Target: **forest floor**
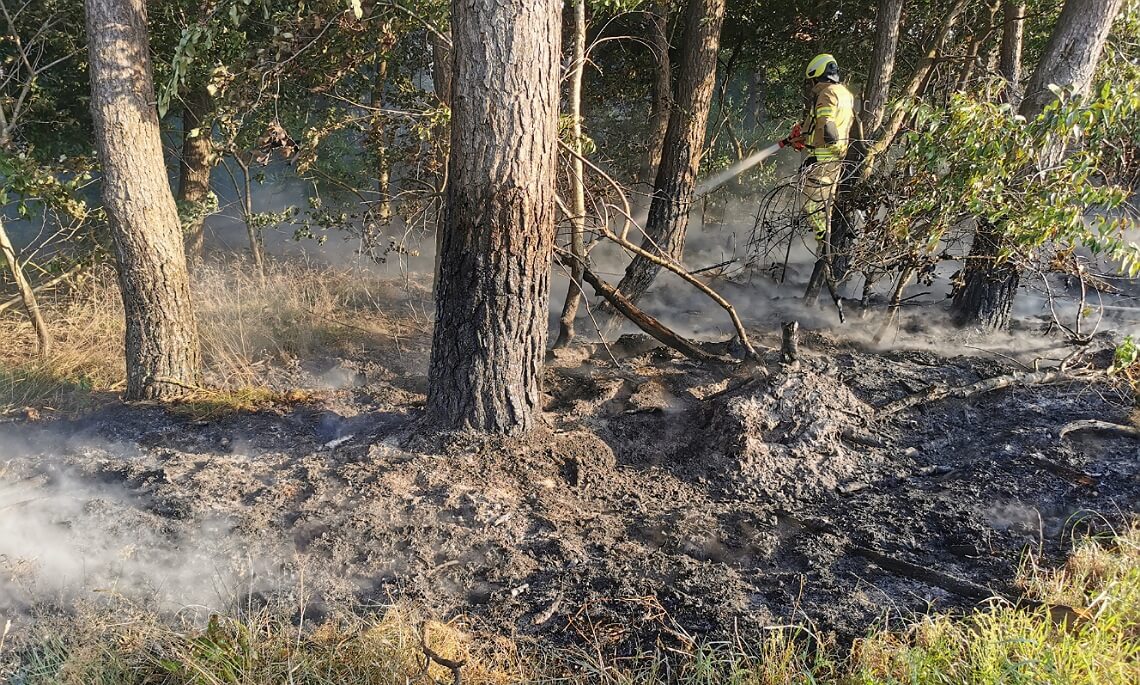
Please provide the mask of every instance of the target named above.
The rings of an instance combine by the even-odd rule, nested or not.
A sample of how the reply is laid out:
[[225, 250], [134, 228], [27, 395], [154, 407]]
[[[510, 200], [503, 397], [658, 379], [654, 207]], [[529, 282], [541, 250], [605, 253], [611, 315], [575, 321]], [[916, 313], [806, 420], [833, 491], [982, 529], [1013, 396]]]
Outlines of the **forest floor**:
[[[683, 642], [686, 635], [723, 636], [758, 633], [768, 626], [805, 622], [845, 643], [886, 616], [973, 606], [990, 596], [1021, 597], [1015, 578], [1028, 558], [1041, 565], [1060, 564], [1078, 533], [1125, 527], [1140, 506], [1140, 446], [1135, 437], [1095, 431], [1060, 432], [1070, 422], [1091, 419], [1136, 426], [1132, 389], [1106, 375], [1115, 342], [1096, 340], [1065, 381], [925, 401], [897, 412], [891, 402], [944, 388], [1027, 371], [1017, 352], [980, 353], [937, 333], [939, 348], [874, 347], [839, 329], [803, 333], [799, 367], [780, 366], [778, 326], [757, 327], [757, 342], [769, 350], [760, 366], [717, 367], [692, 363], [642, 335], [626, 335], [610, 346], [588, 345], [552, 355], [544, 380], [546, 411], [541, 429], [525, 440], [425, 435], [420, 424], [430, 332], [422, 323], [429, 291], [414, 285], [372, 289], [356, 319], [333, 320], [352, 342], [332, 346], [318, 336], [307, 357], [265, 370], [273, 390], [234, 410], [233, 396], [204, 395], [172, 408], [118, 402], [110, 394], [78, 413], [26, 410], [10, 413], [0, 426], [0, 617], [48, 616], [75, 604], [121, 598], [181, 617], [228, 606], [276, 603], [294, 607], [296, 621], [316, 622], [403, 602], [441, 619], [463, 616], [489, 632], [622, 652]], [[364, 309], [380, 302], [386, 325], [368, 329]], [[1047, 369], [1068, 353], [1059, 342]], [[908, 335], [922, 339], [921, 312]], [[36, 623], [16, 620], [17, 635]]]

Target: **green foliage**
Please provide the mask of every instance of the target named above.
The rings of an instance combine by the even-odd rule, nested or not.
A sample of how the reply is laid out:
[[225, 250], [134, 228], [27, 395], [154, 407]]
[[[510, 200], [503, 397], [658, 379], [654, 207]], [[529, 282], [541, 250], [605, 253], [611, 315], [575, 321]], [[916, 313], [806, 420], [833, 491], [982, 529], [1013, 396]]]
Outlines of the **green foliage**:
[[1117, 140], [1140, 136], [1140, 86], [1135, 82], [1105, 82], [1091, 97], [1081, 98], [1057, 89], [1058, 99], [1032, 122], [1015, 115], [1008, 105], [999, 105], [966, 93], [955, 94], [946, 108], [920, 103], [912, 106], [917, 125], [906, 141], [906, 150], [898, 167], [911, 175], [901, 186], [904, 198], [891, 221], [896, 234], [932, 253], [953, 230], [977, 217], [1001, 228], [1007, 245], [1003, 258], [1029, 262], [1039, 258], [1042, 247], [1083, 245], [1095, 252], [1117, 258], [1131, 275], [1140, 274], [1140, 247], [1126, 239], [1125, 230], [1135, 223], [1121, 213], [1130, 190], [1111, 181], [1106, 172], [1119, 162]]

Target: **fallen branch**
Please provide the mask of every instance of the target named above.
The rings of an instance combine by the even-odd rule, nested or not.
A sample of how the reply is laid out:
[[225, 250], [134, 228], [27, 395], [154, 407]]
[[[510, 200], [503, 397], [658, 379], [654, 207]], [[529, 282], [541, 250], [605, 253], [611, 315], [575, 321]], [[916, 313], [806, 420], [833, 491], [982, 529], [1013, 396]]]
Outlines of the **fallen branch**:
[[[674, 332], [662, 323], [636, 306], [612, 286], [597, 276], [587, 262], [580, 261], [583, 269], [583, 278], [600, 295], [618, 311], [645, 332], [669, 347], [692, 359], [703, 362], [713, 362], [724, 363], [726, 360], [700, 349], [696, 344]], [[563, 261], [576, 259], [575, 255], [561, 247], [555, 249]]]
[[1077, 380], [1078, 376], [1063, 371], [1048, 371], [1032, 373], [1019, 372], [983, 380], [967, 386], [935, 386], [927, 390], [888, 404], [878, 409], [876, 413], [877, 418], [888, 417], [917, 405], [949, 398], [965, 398], [994, 391], [1000, 389], [1019, 386], [1048, 385], [1066, 381]]
[[1140, 438], [1140, 428], [1132, 426], [1121, 425], [1099, 420], [1077, 420], [1069, 423], [1062, 427], [1059, 433], [1059, 438], [1064, 438], [1071, 433], [1081, 431], [1093, 431], [1111, 433], [1127, 437]]

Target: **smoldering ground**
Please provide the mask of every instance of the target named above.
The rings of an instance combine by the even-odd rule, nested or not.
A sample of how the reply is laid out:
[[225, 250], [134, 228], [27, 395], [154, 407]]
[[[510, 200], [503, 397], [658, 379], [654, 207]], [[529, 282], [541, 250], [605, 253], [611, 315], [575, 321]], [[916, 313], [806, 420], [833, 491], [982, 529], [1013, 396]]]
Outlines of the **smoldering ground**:
[[[526, 442], [457, 436], [426, 440], [418, 431], [430, 343], [429, 288], [369, 288], [365, 315], [392, 318], [388, 331], [367, 331], [354, 319], [351, 345], [309, 345], [312, 356], [274, 370], [274, 387], [314, 389], [293, 402], [203, 419], [155, 407], [111, 404], [80, 417], [0, 424], [0, 552], [3, 556], [2, 612], [26, 632], [41, 611], [118, 597], [172, 611], [191, 605], [216, 609], [275, 600], [314, 620], [401, 600], [417, 603], [439, 617], [474, 616], [495, 631], [570, 640], [603, 633], [613, 649], [630, 650], [667, 637], [675, 625], [716, 636], [804, 618], [852, 638], [889, 608], [904, 611], [966, 606], [976, 602], [934, 579], [888, 570], [856, 551], [868, 550], [1003, 594], [1028, 545], [1048, 564], [1061, 558], [1076, 521], [1118, 520], [1133, 513], [1140, 494], [1135, 441], [1115, 435], [1057, 435], [1068, 422], [1092, 418], [1127, 424], [1133, 411], [1128, 391], [1103, 373], [1112, 344], [1098, 339], [1086, 358], [1090, 376], [1059, 386], [1030, 387], [935, 401], [880, 419], [877, 412], [892, 402], [936, 386], [964, 386], [1061, 356], [1065, 336], [1032, 321], [1010, 336], [984, 340], [945, 328], [939, 304], [908, 307], [895, 333], [876, 346], [869, 341], [881, 322], [874, 317], [840, 326], [829, 305], [806, 309], [797, 298], [811, 260], [805, 248], [793, 262], [797, 276], [781, 286], [764, 279], [718, 282], [764, 348], [777, 348], [779, 322], [794, 317], [804, 325], [801, 368], [787, 372], [767, 353], [768, 378], [693, 363], [637, 334], [551, 360], [544, 377], [545, 424]], [[725, 315], [687, 285], [665, 274], [643, 306], [689, 336], [720, 342], [731, 336]], [[734, 243], [725, 227], [694, 224], [686, 260], [694, 268], [721, 262]], [[625, 261], [599, 248], [598, 266], [616, 281]], [[273, 308], [253, 301], [248, 316]], [[270, 340], [278, 329], [268, 326], [256, 335]], [[556, 270], [554, 291], [566, 290]]]

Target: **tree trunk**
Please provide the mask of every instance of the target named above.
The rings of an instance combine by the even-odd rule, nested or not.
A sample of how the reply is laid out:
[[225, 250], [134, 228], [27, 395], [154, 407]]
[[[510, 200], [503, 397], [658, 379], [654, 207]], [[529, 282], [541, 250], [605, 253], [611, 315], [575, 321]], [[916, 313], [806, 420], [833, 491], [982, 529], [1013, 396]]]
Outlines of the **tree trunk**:
[[573, 260], [569, 287], [560, 319], [560, 331], [554, 347], [567, 346], [575, 336], [575, 320], [582, 295], [583, 272], [585, 253], [584, 241], [586, 205], [584, 179], [584, 167], [581, 157], [584, 153], [581, 109], [583, 76], [586, 56], [586, 13], [585, 0], [574, 0], [574, 20], [573, 37], [574, 43], [573, 70], [570, 76], [570, 114], [572, 122], [572, 144], [577, 154], [572, 161], [572, 176], [570, 180], [572, 200], [571, 235], [570, 250], [577, 259]]
[[19, 291], [21, 300], [32, 323], [37, 336], [39, 356], [46, 357], [50, 354], [52, 342], [50, 333], [42, 317], [34, 291], [26, 279], [14, 249], [1, 218], [0, 221], [0, 249], [9, 267]]
[[451, 44], [448, 42], [450, 38], [448, 34], [438, 35], [432, 32], [431, 37], [432, 61], [432, 73], [433, 89], [440, 102], [447, 106], [451, 105], [453, 86], [453, 52]]
[[1048, 87], [1051, 83], [1063, 87], [1072, 87], [1078, 95], [1087, 94], [1114, 20], [1120, 10], [1123, 0], [1066, 0], [1061, 14], [1039, 63], [1028, 83], [1019, 111], [1024, 117], [1031, 118], [1037, 116], [1055, 97]]
[[1020, 89], [1022, 65], [1021, 60], [1023, 47], [1026, 6], [1025, 0], [1003, 0], [1003, 31], [1000, 51], [999, 72], [1006, 83], [1002, 93], [1002, 99], [1016, 107], [1020, 101]]
[[95, 141], [102, 169], [103, 200], [113, 238], [126, 321], [125, 343], [127, 378], [126, 398], [131, 400], [167, 398], [181, 394], [198, 380], [199, 347], [179, 217], [166, 175], [156, 109], [148, 42], [145, 0], [86, 0], [86, 23]]
[[976, 326], [990, 330], [998, 330], [1008, 327], [1014, 299], [1019, 283], [1020, 275], [1016, 266], [1010, 261], [999, 261], [1000, 248], [1003, 238], [1000, 228], [988, 222], [980, 221], [974, 237], [973, 245], [963, 267], [962, 284], [954, 289], [951, 311], [954, 321], [958, 326]]
[[889, 97], [897, 49], [901, 28], [901, 15], [904, 2], [900, 0], [879, 0], [876, 18], [876, 26], [875, 41], [866, 85], [861, 117], [865, 134], [872, 135], [877, 133], [882, 123]]
[[211, 192], [210, 180], [213, 167], [213, 155], [211, 133], [213, 123], [210, 117], [213, 106], [212, 98], [203, 83], [192, 88], [186, 95], [182, 118], [182, 147], [177, 201], [189, 218], [183, 229], [187, 256], [192, 262], [202, 258], [204, 240], [205, 204]]
[[652, 101], [649, 119], [649, 131], [647, 149], [639, 180], [650, 184], [655, 179], [662, 156], [662, 148], [668, 127], [673, 94], [672, 89], [672, 72], [668, 31], [669, 3], [658, 0], [647, 7], [649, 41], [655, 62], [654, 79], [652, 86]]
[[[1087, 94], [1113, 22], [1121, 7], [1123, 0], [1067, 0], [1048, 43], [1042, 58], [1028, 84], [1018, 112], [1027, 118], [1037, 117], [1056, 96], [1047, 88], [1051, 84], [1071, 88], [1078, 94]], [[995, 330], [1007, 327], [1020, 276], [1018, 264], [1010, 261], [1000, 262], [995, 258], [1005, 241], [1003, 226], [980, 221], [970, 254], [966, 260], [962, 285], [955, 294], [953, 308], [955, 320], [960, 325], [976, 325]]]
[[[381, 224], [391, 221], [392, 211], [390, 188], [391, 170], [388, 149], [387, 115], [381, 112], [374, 112], [372, 130], [373, 145], [376, 157], [377, 185], [378, 198], [376, 208], [376, 218]], [[384, 109], [384, 91], [386, 87], [388, 70], [388, 61], [377, 54], [376, 63], [376, 70], [370, 98], [372, 106], [379, 109]]]
[[439, 278], [435, 291], [436, 318], [429, 372], [428, 421], [441, 429], [469, 429], [513, 435], [531, 430], [540, 407], [540, 377], [546, 351], [551, 257], [554, 241], [554, 180], [556, 165], [561, 27], [560, 0], [504, 3], [496, 0], [451, 0], [455, 63], [449, 182]]
[[754, 129], [764, 124], [767, 118], [766, 101], [768, 85], [766, 74], [762, 67], [757, 67], [752, 74], [749, 82], [748, 99], [745, 116], [745, 126]]
[[[679, 260], [683, 253], [685, 238], [706, 131], [715, 80], [720, 33], [725, 11], [725, 0], [690, 0], [685, 16], [686, 26], [682, 62], [651, 205], [642, 246], [645, 250]], [[632, 261], [617, 288], [634, 304], [643, 296], [660, 270], [659, 265], [639, 256]]]
[[[940, 24], [924, 56], [920, 61], [902, 93], [902, 98], [912, 98], [920, 93], [932, 73], [943, 44], [949, 35], [951, 30], [967, 7], [969, 0], [955, 0]], [[878, 157], [890, 147], [902, 126], [906, 116], [906, 110], [899, 108], [875, 135], [875, 142], [868, 147], [859, 181], [867, 181], [874, 171]]]

